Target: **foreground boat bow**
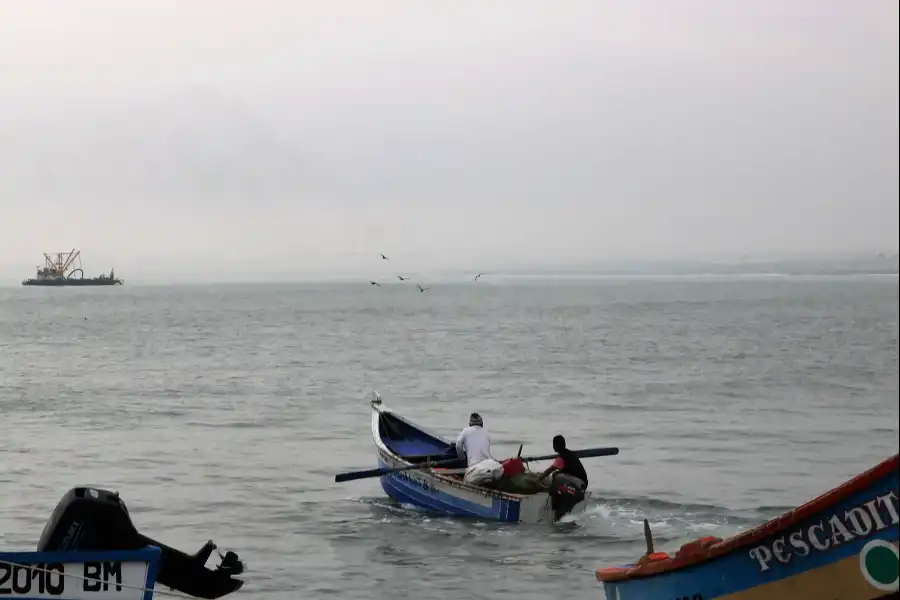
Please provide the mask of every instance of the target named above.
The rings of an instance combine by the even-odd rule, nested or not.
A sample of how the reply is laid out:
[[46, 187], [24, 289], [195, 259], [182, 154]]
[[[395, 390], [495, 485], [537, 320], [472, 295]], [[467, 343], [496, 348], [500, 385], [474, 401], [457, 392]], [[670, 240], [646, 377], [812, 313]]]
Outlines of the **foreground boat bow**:
[[216, 548], [212, 541], [208, 542], [194, 555], [187, 554], [140, 534], [132, 523], [127, 508], [116, 492], [80, 487], [71, 490], [61, 499], [44, 528], [36, 552], [0, 552], [0, 595], [31, 599], [49, 597], [71, 600], [110, 598], [150, 600], [156, 582], [194, 597], [212, 600], [240, 590], [244, 582], [234, 577], [243, 572], [243, 565], [235, 553], [227, 552], [215, 569], [206, 568], [206, 563]]
[[610, 600], [671, 600], [675, 599], [702, 600], [724, 599], [733, 600], [866, 600], [898, 598], [898, 542], [900, 527], [900, 489], [900, 455], [895, 455], [815, 499], [751, 530], [724, 540], [709, 536], [683, 545], [674, 556], [650, 550], [637, 564], [598, 569], [596, 575]]

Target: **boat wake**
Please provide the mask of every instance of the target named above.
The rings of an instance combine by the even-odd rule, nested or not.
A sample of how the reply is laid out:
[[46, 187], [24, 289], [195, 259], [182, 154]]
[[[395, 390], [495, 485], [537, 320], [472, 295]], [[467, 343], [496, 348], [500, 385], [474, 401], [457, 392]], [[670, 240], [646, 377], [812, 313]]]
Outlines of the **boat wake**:
[[395, 503], [377, 492], [369, 495], [348, 497], [331, 506], [341, 517], [328, 523], [330, 549], [343, 565], [359, 565], [364, 571], [374, 564], [385, 571], [424, 564], [448, 577], [468, 577], [474, 565], [488, 564], [503, 568], [524, 593], [535, 578], [568, 571], [574, 580], [589, 578], [591, 587], [596, 585], [588, 574], [599, 564], [623, 564], [631, 562], [645, 551], [643, 519], [649, 519], [656, 551], [673, 552], [686, 542], [709, 535], [725, 537], [765, 521], [777, 511], [774, 506], [741, 511], [722, 506], [685, 503], [631, 495], [623, 498], [600, 490], [595, 492], [584, 512], [565, 516], [554, 524], [526, 524], [432, 514], [413, 507]]
[[[567, 515], [549, 527], [551, 535], [573, 535], [590, 538], [602, 543], [617, 544], [643, 543], [643, 519], [648, 520], [656, 543], [661, 549], [670, 546], [676, 548], [686, 540], [708, 535], [726, 537], [752, 527], [782, 512], [784, 507], [761, 507], [750, 510], [732, 510], [722, 506], [671, 502], [640, 497], [595, 497], [591, 501], [584, 513]], [[381, 496], [375, 497], [351, 497], [346, 500], [368, 506], [368, 516], [379, 523], [415, 527], [441, 533], [470, 533], [474, 535], [510, 535], [527, 530], [548, 529], [547, 525], [528, 525], [513, 523], [502, 523], [470, 518], [458, 518], [435, 515], [414, 506], [397, 504]]]

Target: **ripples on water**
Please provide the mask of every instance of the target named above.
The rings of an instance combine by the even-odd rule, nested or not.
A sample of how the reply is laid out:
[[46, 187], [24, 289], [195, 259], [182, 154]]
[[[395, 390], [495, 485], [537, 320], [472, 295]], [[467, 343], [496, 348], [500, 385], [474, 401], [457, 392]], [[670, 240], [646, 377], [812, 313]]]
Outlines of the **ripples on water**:
[[[139, 287], [112, 289], [0, 289], [0, 547], [32, 549], [55, 502], [72, 486], [88, 484], [120, 490], [140, 530], [192, 553], [210, 537], [247, 561], [246, 598], [338, 597], [343, 598], [549, 598], [561, 590], [576, 597], [603, 597], [593, 573], [598, 566], [636, 558], [643, 548], [642, 519], [650, 519], [657, 548], [670, 551], [694, 536], [734, 534], [819, 494], [898, 450], [898, 290], [896, 278], [613, 281], [435, 284], [427, 295], [401, 284], [374, 289], [366, 285]], [[552, 527], [508, 525], [434, 517], [387, 502], [376, 480], [334, 484], [335, 472], [373, 466], [367, 401], [370, 389], [379, 389], [387, 405], [449, 437], [456, 434], [474, 409], [483, 414], [497, 454], [549, 452], [552, 435], [565, 434], [571, 447], [618, 445], [620, 456], [585, 460], [596, 499], [583, 517]]]

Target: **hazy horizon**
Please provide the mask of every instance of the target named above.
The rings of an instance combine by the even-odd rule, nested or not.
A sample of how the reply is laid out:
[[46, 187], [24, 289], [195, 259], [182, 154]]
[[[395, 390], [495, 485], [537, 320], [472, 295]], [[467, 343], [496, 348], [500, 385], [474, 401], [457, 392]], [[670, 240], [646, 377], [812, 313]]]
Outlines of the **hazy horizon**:
[[75, 5], [38, 0], [0, 4], [0, 67], [7, 81], [0, 103], [0, 282], [30, 278], [43, 253], [80, 249], [86, 276], [110, 270], [129, 280], [225, 275], [234, 280], [270, 272], [290, 278], [326, 273], [343, 274], [503, 269], [615, 261], [698, 260], [889, 253], [898, 252], [898, 101], [898, 4], [819, 1], [734, 3], [641, 1], [545, 3], [505, 0], [480, 5], [346, 2], [334, 7], [308, 2], [222, 0], [211, 11], [199, 3], [86, 0]]
[[[900, 257], [896, 254], [867, 254], [826, 256], [762, 257], [722, 258], [718, 260], [602, 260], [577, 263], [531, 263], [495, 265], [491, 268], [478, 268], [462, 265], [420, 269], [404, 268], [403, 263], [391, 261], [373, 265], [371, 260], [359, 260], [369, 265], [341, 268], [313, 267], [300, 271], [283, 271], [276, 266], [253, 263], [253, 270], [248, 270], [247, 263], [228, 262], [203, 269], [201, 263], [190, 263], [173, 270], [166, 262], [140, 261], [132, 264], [134, 270], [129, 274], [117, 269], [115, 275], [130, 285], [199, 284], [268, 284], [351, 282], [363, 283], [375, 281], [382, 285], [398, 284], [471, 282], [476, 274], [483, 273], [482, 283], [495, 283], [524, 278], [571, 278], [698, 277], [746, 277], [793, 275], [837, 276], [854, 275], [897, 275], [900, 270]], [[0, 268], [0, 287], [18, 286], [25, 277], [5, 276]], [[108, 271], [92, 269], [83, 264], [85, 276], [95, 276]], [[408, 278], [404, 283], [398, 275]]]

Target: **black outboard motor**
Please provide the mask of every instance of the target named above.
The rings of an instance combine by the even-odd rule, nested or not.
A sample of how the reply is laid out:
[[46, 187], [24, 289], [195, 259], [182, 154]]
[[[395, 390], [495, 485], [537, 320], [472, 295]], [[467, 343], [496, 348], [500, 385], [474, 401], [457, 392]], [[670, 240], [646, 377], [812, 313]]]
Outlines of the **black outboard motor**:
[[150, 545], [159, 547], [162, 551], [157, 581], [161, 584], [199, 598], [216, 599], [236, 591], [243, 586], [244, 581], [231, 577], [243, 573], [243, 565], [234, 552], [227, 552], [216, 570], [207, 569], [205, 564], [217, 546], [210, 540], [197, 554], [191, 556], [140, 534], [133, 525], [126, 506], [117, 493], [91, 488], [77, 487], [64, 494], [44, 528], [38, 546], [38, 551], [72, 551], [135, 550]]
[[563, 516], [569, 513], [579, 502], [584, 501], [586, 485], [579, 479], [564, 473], [556, 472], [553, 477], [550, 488], [551, 506], [554, 511], [554, 521], [558, 520]]

